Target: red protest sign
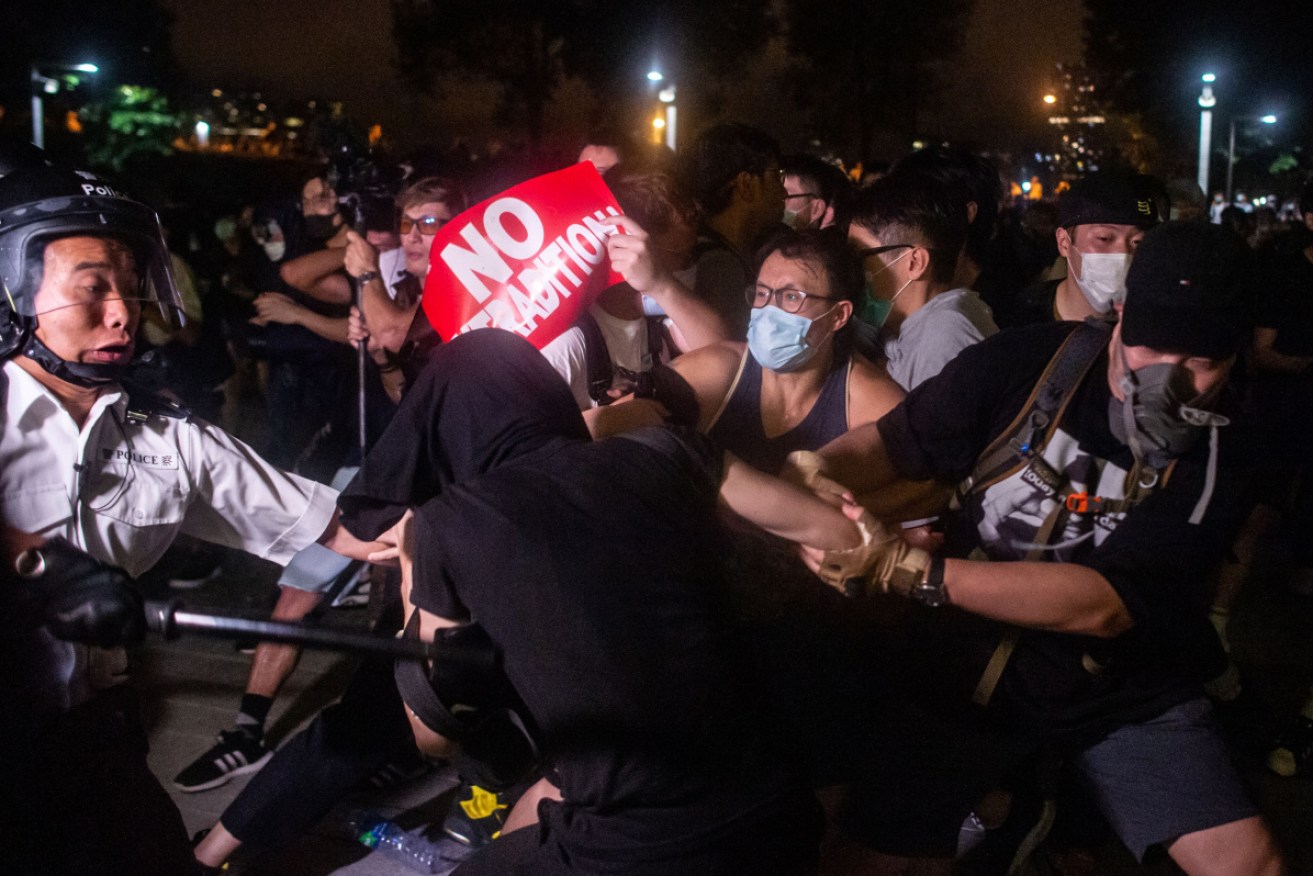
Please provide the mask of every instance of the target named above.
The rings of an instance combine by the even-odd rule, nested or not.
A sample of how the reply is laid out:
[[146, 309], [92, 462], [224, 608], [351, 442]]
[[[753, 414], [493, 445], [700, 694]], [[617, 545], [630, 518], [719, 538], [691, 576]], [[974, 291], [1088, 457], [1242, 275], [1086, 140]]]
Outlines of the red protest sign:
[[540, 349], [568, 328], [603, 290], [623, 279], [611, 271], [605, 241], [615, 230], [607, 220], [622, 212], [592, 163], [585, 161], [572, 167], [532, 179], [468, 209], [442, 227], [433, 241], [422, 302], [426, 315], [440, 336], [447, 339], [476, 328], [497, 327], [518, 333]]

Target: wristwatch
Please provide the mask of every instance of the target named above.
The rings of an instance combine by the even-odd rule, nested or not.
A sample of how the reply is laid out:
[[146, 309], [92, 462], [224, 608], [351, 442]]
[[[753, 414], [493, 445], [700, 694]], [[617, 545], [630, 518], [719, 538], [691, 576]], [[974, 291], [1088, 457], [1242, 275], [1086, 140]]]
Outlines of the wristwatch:
[[362, 285], [371, 281], [378, 277], [377, 271], [365, 271], [356, 277], [357, 282]]
[[923, 580], [912, 588], [909, 597], [925, 606], [934, 608], [948, 604], [949, 600], [944, 584], [945, 566], [945, 560], [939, 555], [932, 557]]

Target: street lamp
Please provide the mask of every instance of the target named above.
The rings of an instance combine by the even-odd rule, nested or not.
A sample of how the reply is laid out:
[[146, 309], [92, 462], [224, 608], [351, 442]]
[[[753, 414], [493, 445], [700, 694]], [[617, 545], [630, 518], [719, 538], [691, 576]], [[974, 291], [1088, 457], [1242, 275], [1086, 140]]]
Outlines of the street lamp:
[[1212, 90], [1212, 83], [1217, 79], [1213, 73], [1204, 73], [1202, 77], [1203, 87], [1197, 102], [1201, 108], [1200, 125], [1200, 132], [1197, 183], [1207, 198], [1209, 191], [1209, 178], [1211, 147], [1212, 107], [1217, 103]]
[[1233, 171], [1235, 160], [1235, 146], [1236, 126], [1237, 122], [1256, 121], [1269, 125], [1277, 123], [1277, 118], [1273, 113], [1261, 116], [1232, 116], [1230, 123], [1226, 190], [1226, 201], [1229, 206], [1233, 199]]
[[665, 145], [673, 151], [677, 148], [677, 111], [676, 100], [677, 94], [676, 85], [672, 82], [668, 82], [663, 74], [659, 71], [654, 69], [647, 74], [647, 78], [652, 84], [667, 82], [656, 95], [663, 106], [663, 113], [656, 118], [662, 123], [653, 122], [653, 126], [659, 136], [660, 132], [664, 130]]
[[72, 65], [52, 63], [31, 64], [30, 73], [33, 143], [39, 148], [44, 148], [44, 117], [43, 94], [57, 94], [59, 87], [59, 80], [42, 74], [42, 69], [57, 71], [94, 74], [100, 71], [96, 64], [86, 63]]

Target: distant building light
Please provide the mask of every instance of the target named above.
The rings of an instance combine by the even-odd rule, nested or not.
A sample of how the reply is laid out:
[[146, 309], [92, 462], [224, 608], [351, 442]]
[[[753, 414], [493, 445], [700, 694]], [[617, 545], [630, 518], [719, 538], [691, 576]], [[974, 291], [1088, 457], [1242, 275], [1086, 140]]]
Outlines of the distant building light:
[[1208, 73], [1204, 73], [1201, 78], [1204, 83], [1212, 83], [1216, 81], [1216, 75], [1210, 72]]
[[1043, 103], [1051, 105], [1056, 103], [1057, 99], [1056, 95], [1050, 93], [1043, 95]]
[[911, 145], [913, 150], [919, 150], [924, 149], [926, 145], [924, 140], [914, 140]]
[[211, 97], [218, 98], [223, 96], [223, 92], [220, 88], [216, 88], [211, 91]]
[[664, 78], [663, 73], [653, 70], [647, 73], [647, 80], [654, 82], [661, 82]]
[[94, 74], [99, 72], [99, 68], [97, 65], [90, 63], [82, 63], [74, 66], [73, 69], [79, 72]]
[[662, 129], [665, 127], [666, 123], [665, 119], [659, 116], [652, 119], [652, 124], [653, 128], [658, 129]]
[[1268, 114], [1260, 118], [1260, 121], [1266, 124], [1275, 124], [1277, 121], [1277, 116], [1272, 114]]
[[194, 128], [198, 146], [203, 149], [208, 148], [209, 144], [210, 126], [205, 120], [198, 120], [195, 124]]

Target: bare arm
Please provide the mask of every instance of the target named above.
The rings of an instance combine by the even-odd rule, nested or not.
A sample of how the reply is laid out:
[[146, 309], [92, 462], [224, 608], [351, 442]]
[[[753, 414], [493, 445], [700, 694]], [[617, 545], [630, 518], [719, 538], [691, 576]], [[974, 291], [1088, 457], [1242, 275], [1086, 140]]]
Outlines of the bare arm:
[[699, 407], [698, 431], [706, 433], [729, 392], [742, 361], [744, 345], [730, 342], [722, 342], [698, 349], [679, 357], [671, 362], [671, 367], [693, 388]]
[[949, 559], [945, 564], [945, 587], [951, 604], [978, 615], [1028, 628], [1105, 637], [1120, 635], [1133, 627], [1133, 621], [1124, 602], [1104, 577], [1089, 567], [1065, 563], [1025, 562], [985, 562]]
[[828, 444], [818, 452], [825, 462], [827, 476], [851, 490], [860, 504], [881, 520], [914, 520], [942, 513], [953, 487], [934, 481], [909, 481], [902, 479], [893, 466], [875, 423], [867, 423], [851, 430]]
[[[404, 344], [419, 305], [418, 301], [407, 307], [403, 307], [390, 297], [381, 277], [376, 276], [362, 285], [360, 302], [364, 320], [377, 345], [392, 352], [398, 352]], [[355, 278], [366, 272], [378, 273], [379, 268], [379, 252], [362, 237], [354, 232], [349, 232], [344, 265], [348, 274]]]
[[260, 295], [254, 303], [258, 315], [250, 321], [258, 325], [264, 325], [270, 322], [299, 325], [328, 340], [344, 344], [348, 343], [348, 326], [346, 318], [334, 318], [321, 315], [300, 305], [280, 293], [268, 292]]
[[729, 508], [756, 525], [774, 534], [796, 542], [825, 550], [841, 550], [856, 547], [862, 540], [854, 523], [840, 511], [808, 492], [757, 470], [726, 452], [723, 478], [719, 497]]
[[342, 274], [345, 249], [340, 246], [316, 251], [285, 262], [280, 268], [280, 278], [290, 286], [319, 300], [335, 304], [351, 303], [353, 292], [350, 281]]
[[654, 299], [675, 324], [688, 349], [695, 349], [729, 339], [729, 330], [720, 314], [671, 275], [659, 269], [652, 256], [648, 233], [629, 217], [617, 216], [610, 221], [626, 233], [611, 235], [606, 242], [613, 269], [622, 275], [627, 283], [641, 293]]
[[368, 542], [358, 539], [340, 523], [340, 511], [335, 511], [324, 532], [317, 540], [318, 543], [344, 556], [359, 560], [377, 562], [386, 557], [395, 555], [395, 545], [387, 535], [376, 541]]

